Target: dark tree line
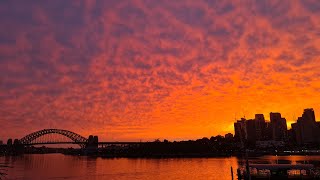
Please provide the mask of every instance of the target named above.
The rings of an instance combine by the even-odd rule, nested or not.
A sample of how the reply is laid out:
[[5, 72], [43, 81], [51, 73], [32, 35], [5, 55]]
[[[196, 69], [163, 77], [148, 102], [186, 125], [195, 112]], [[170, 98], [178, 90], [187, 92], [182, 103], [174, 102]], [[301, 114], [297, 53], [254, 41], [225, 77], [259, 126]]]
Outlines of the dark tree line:
[[201, 139], [196, 140], [180, 141], [175, 141], [171, 142], [167, 140], [160, 141], [158, 139], [153, 142], [149, 142], [135, 145], [131, 145], [123, 147], [118, 147], [114, 146], [114, 148], [106, 148], [103, 154], [111, 156], [146, 157], [197, 157], [222, 156], [231, 155], [235, 149], [233, 139], [228, 139], [221, 136], [217, 136], [209, 138], [205, 137]]

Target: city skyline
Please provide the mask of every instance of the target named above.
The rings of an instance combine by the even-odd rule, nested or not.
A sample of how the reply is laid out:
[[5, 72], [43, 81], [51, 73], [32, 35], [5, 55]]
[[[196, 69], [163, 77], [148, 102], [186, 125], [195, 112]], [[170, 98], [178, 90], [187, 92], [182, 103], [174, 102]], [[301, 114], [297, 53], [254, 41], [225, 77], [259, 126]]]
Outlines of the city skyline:
[[[0, 8], [0, 59], [0, 140], [13, 137], [20, 138], [29, 133], [46, 128], [69, 129], [86, 137], [91, 134], [97, 135], [103, 141], [151, 141], [158, 138], [173, 140], [195, 139], [233, 132], [233, 124], [235, 120], [245, 116], [253, 119], [256, 112], [262, 113], [266, 118], [269, 112], [280, 112], [291, 125], [301, 114], [301, 110], [311, 106], [316, 112], [320, 112], [320, 41], [319, 4], [317, 0], [245, 1], [149, 1], [143, 0], [125, 1], [72, 1], [56, 0], [36, 2], [0, 1]], [[316, 119], [320, 120], [320, 115], [316, 114]]]
[[[239, 141], [236, 136], [237, 132], [236, 128], [236, 124], [240, 122], [253, 122], [254, 128], [258, 128], [251, 132], [255, 134], [254, 136], [260, 136], [262, 137], [258, 137], [257, 141], [264, 141], [269, 140], [280, 141], [284, 141], [284, 139], [289, 137], [283, 137], [279, 139], [275, 139], [272, 134], [267, 138], [263, 137], [263, 132], [256, 132], [258, 131], [262, 131], [261, 127], [259, 129], [259, 126], [264, 126], [265, 125], [259, 123], [264, 123], [271, 124], [271, 127], [274, 120], [275, 121], [280, 121], [278, 120], [284, 121], [284, 124], [275, 124], [273, 128], [281, 128], [282, 125], [286, 127], [283, 130], [287, 133], [297, 127], [299, 123], [298, 122], [304, 117], [306, 112], [311, 111], [312, 111], [313, 115], [312, 116], [313, 121], [319, 124], [319, 133], [320, 131], [320, 121], [317, 121], [315, 114], [316, 116], [316, 114], [313, 108], [305, 108], [301, 116], [300, 116], [295, 120], [287, 122], [287, 119], [281, 115], [281, 112], [270, 112], [269, 115], [269, 119], [266, 119], [264, 114], [260, 114], [260, 113], [254, 115], [255, 118], [246, 118], [245, 116], [240, 118], [241, 119], [236, 119], [236, 120], [233, 125], [234, 129], [232, 132], [227, 132], [224, 134], [212, 134], [211, 136], [205, 137], [200, 137], [200, 139], [203, 138], [207, 138], [221, 136], [226, 138], [230, 138], [230, 136], [236, 140], [234, 141]], [[9, 141], [13, 141], [13, 139], [19, 139], [22, 137], [10, 137], [7, 139], [0, 139], [0, 144], [6, 143], [6, 140], [12, 139]], [[165, 138], [161, 138], [151, 139], [152, 140], [167, 140], [170, 138], [163, 137]], [[180, 139], [182, 141], [187, 140], [197, 140], [195, 139]], [[179, 139], [173, 139], [169, 139], [173, 141], [179, 140]], [[150, 142], [150, 140], [147, 140], [144, 142]], [[115, 142], [119, 142], [116, 139]], [[139, 140], [142, 142], [142, 139]], [[247, 126], [246, 124], [243, 125]], [[291, 126], [294, 125], [294, 127]]]
[[256, 114], [254, 119], [248, 119], [242, 118], [234, 123], [234, 141], [241, 144], [239, 145], [243, 148], [248, 147], [262, 148], [271, 147], [277, 147], [286, 145], [299, 147], [300, 146], [310, 146], [314, 145], [319, 144], [320, 140], [320, 121], [317, 121], [315, 117], [315, 112], [313, 108], [304, 109], [302, 115], [298, 117], [296, 121], [289, 125], [292, 127], [288, 129], [286, 118], [282, 117], [281, 113], [277, 112], [270, 112], [270, 120], [266, 121], [263, 114]]

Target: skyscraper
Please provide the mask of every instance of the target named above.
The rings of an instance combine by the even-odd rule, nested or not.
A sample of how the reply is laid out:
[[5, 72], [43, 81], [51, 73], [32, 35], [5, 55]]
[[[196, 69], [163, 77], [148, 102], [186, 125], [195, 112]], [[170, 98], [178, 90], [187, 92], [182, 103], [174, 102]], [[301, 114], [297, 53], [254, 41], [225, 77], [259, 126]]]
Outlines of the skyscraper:
[[256, 121], [252, 119], [248, 120], [246, 122], [246, 127], [247, 139], [247, 143], [250, 145], [255, 145], [256, 139], [257, 141], [256, 134]]
[[270, 114], [270, 118], [272, 131], [272, 139], [276, 141], [285, 141], [287, 137], [287, 128], [286, 119], [281, 117], [281, 114], [279, 113], [275, 113], [271, 112]]
[[272, 127], [270, 122], [266, 122], [266, 126], [264, 136], [265, 136], [264, 140], [272, 140]]
[[254, 119], [247, 120], [243, 118], [240, 118], [242, 119], [234, 123], [235, 134], [234, 139], [239, 142], [240, 142], [242, 146], [247, 145], [255, 145], [256, 139], [256, 123]]
[[247, 121], [243, 118], [240, 119], [242, 120], [238, 120], [238, 121], [234, 123], [235, 137], [234, 135], [235, 140], [242, 143], [242, 145], [247, 138], [246, 130], [246, 126], [245, 121]]
[[265, 140], [266, 136], [265, 138], [266, 134], [265, 136], [266, 130], [266, 124], [265, 119], [263, 114], [256, 114], [255, 117], [256, 134], [256, 140], [261, 141], [261, 140]]
[[316, 122], [315, 118], [315, 114], [313, 109], [305, 109], [301, 117], [298, 118], [297, 123], [292, 124], [292, 128], [294, 133], [296, 142], [300, 145], [305, 144], [307, 144], [320, 143], [320, 128], [319, 123]]
[[303, 121], [314, 122], [316, 121], [315, 118], [315, 114], [313, 109], [311, 108], [307, 109], [304, 109], [304, 111], [302, 115], [302, 118], [305, 120]]
[[[301, 127], [300, 123], [296, 122], [298, 123], [293, 123], [291, 124], [292, 130], [293, 140], [299, 145], [303, 144], [302, 141]], [[299, 119], [298, 120], [299, 122]]]

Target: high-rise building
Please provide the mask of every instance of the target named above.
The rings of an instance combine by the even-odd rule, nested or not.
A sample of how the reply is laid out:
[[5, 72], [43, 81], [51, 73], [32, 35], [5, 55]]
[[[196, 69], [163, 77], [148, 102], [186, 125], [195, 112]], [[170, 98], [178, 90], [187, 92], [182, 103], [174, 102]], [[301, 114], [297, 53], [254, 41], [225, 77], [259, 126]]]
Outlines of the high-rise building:
[[300, 123], [296, 122], [298, 123], [293, 123], [291, 124], [292, 130], [292, 136], [293, 136], [292, 138], [296, 143], [300, 145], [302, 144], [302, 140], [301, 127]]
[[238, 142], [241, 142], [242, 145], [247, 145], [251, 146], [256, 144], [257, 141], [261, 142], [262, 141], [268, 141], [272, 140], [277, 141], [286, 141], [288, 136], [287, 135], [287, 128], [286, 119], [282, 117], [280, 113], [270, 113], [270, 122], [266, 122], [265, 118], [263, 114], [256, 114], [254, 119], [247, 120], [243, 118], [234, 123], [234, 127], [235, 133], [234, 140]]
[[266, 124], [265, 119], [263, 114], [256, 114], [255, 117], [256, 134], [256, 140], [261, 141], [261, 140], [265, 140], [266, 137], [265, 136]]
[[316, 122], [315, 118], [315, 114], [313, 109], [311, 108], [309, 109], [304, 109], [304, 111], [302, 115], [302, 117], [304, 120], [305, 121], [312, 122]]
[[272, 127], [270, 122], [266, 122], [266, 124], [264, 136], [264, 140], [269, 140], [267, 141], [272, 140]]
[[271, 112], [270, 114], [270, 118], [272, 131], [272, 139], [275, 141], [285, 141], [287, 137], [287, 128], [286, 119], [281, 117], [281, 114], [279, 113], [275, 113]]
[[307, 144], [320, 143], [320, 129], [319, 122], [316, 122], [315, 118], [315, 114], [313, 109], [305, 109], [301, 117], [298, 118], [297, 122], [292, 124], [293, 134], [295, 135], [295, 139], [298, 145]]
[[235, 136], [234, 137], [235, 141], [240, 142], [243, 144], [247, 138], [246, 129], [246, 125], [245, 123], [246, 119], [242, 118], [240, 119], [242, 120], [238, 120], [238, 121], [234, 123]]
[[240, 118], [242, 119], [234, 123], [235, 134], [234, 138], [237, 142], [241, 142], [242, 145], [248, 144], [250, 145], [254, 145], [256, 141], [256, 124], [255, 120], [247, 120], [243, 118]]
[[251, 145], [255, 144], [257, 138], [256, 137], [256, 121], [251, 119], [249, 120], [247, 120], [246, 123], [246, 128], [247, 138], [247, 142]]

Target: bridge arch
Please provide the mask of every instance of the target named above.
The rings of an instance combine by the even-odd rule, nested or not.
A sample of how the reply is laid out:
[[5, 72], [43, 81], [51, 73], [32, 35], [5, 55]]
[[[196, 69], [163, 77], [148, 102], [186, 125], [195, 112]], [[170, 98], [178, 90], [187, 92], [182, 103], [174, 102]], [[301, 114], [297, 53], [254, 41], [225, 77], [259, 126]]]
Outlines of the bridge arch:
[[19, 140], [21, 144], [26, 145], [32, 145], [34, 140], [35, 140], [40, 137], [49, 134], [59, 134], [69, 138], [70, 139], [76, 144], [78, 144], [81, 148], [85, 148], [86, 144], [88, 141], [88, 139], [78, 134], [67, 130], [57, 129], [42, 129], [44, 130], [37, 131], [27, 135]]

